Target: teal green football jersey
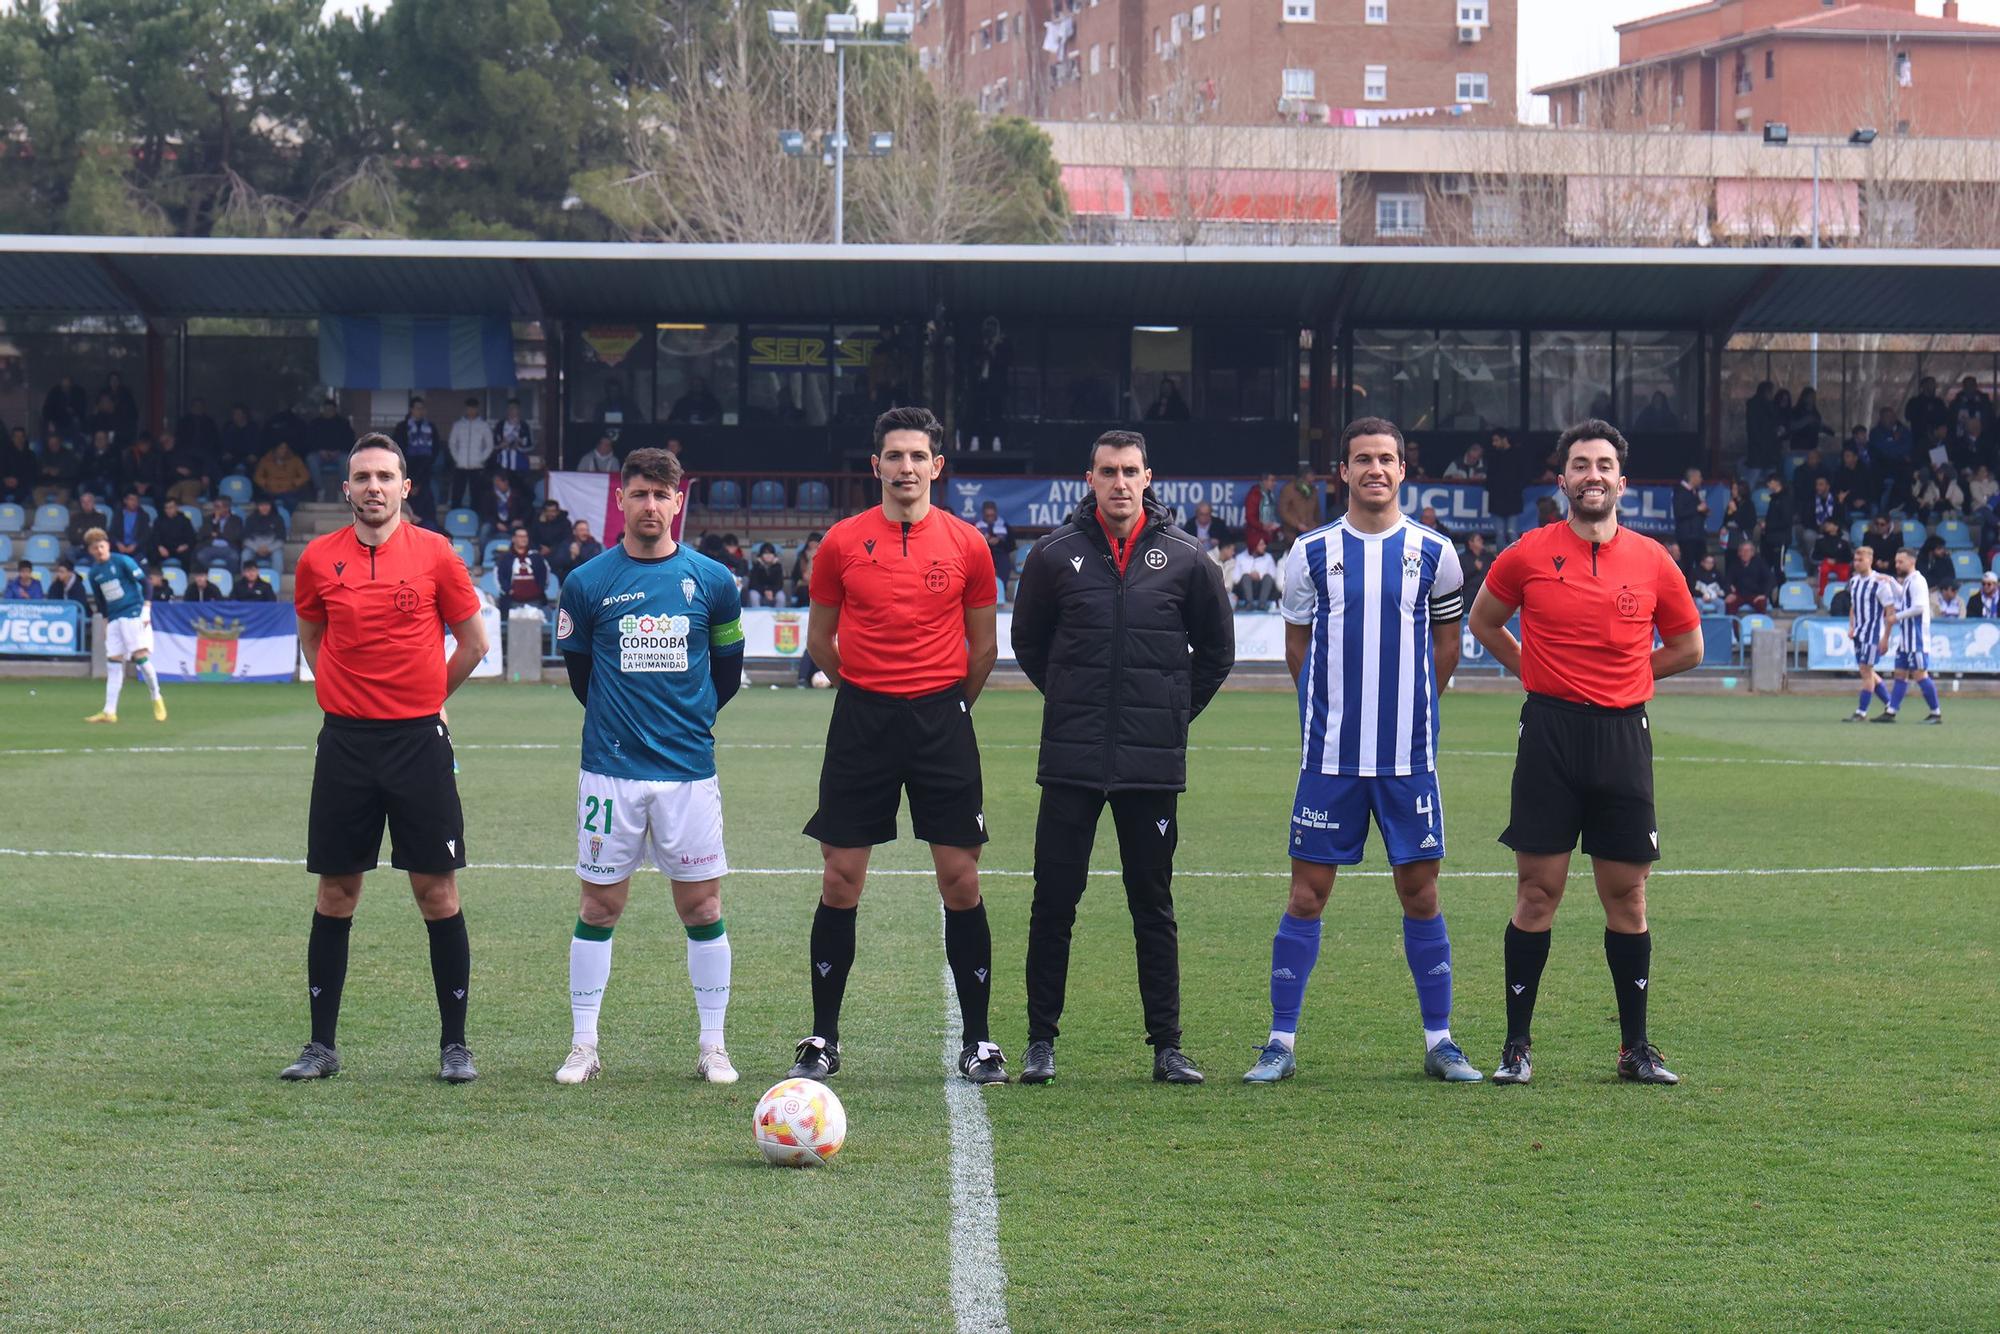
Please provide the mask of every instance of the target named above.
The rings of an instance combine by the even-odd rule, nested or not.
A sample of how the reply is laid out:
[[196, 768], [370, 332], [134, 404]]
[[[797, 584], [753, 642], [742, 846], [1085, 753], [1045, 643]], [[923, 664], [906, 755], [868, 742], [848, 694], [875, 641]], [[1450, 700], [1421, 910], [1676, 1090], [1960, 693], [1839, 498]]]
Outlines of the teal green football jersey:
[[89, 587], [95, 593], [104, 616], [112, 620], [139, 617], [144, 610], [146, 602], [147, 577], [131, 557], [114, 552], [104, 561], [91, 566], [87, 577]]

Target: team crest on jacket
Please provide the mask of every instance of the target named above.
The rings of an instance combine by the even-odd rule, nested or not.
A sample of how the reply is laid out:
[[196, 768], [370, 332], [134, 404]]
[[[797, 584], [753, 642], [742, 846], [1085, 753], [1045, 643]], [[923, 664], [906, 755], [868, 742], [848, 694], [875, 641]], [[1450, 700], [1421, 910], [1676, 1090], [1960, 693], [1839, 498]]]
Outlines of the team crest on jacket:
[[683, 577], [680, 582], [680, 587], [686, 604], [692, 607], [696, 591], [696, 582], [690, 577]]
[[1163, 569], [1167, 563], [1167, 555], [1164, 549], [1155, 546], [1147, 551], [1145, 557], [1145, 562], [1149, 568], [1156, 570]]

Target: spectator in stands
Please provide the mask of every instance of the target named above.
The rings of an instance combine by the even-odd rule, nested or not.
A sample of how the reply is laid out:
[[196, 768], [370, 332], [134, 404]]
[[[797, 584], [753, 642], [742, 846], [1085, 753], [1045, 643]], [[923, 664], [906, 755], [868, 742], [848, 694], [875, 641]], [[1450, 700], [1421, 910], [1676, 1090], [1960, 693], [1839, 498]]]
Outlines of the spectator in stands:
[[[527, 521], [529, 514], [527, 498], [515, 490], [511, 479], [506, 473], [492, 473], [488, 482], [472, 499], [474, 507], [489, 532], [503, 532]], [[455, 473], [452, 488], [454, 495], [458, 492], [457, 480], [462, 474]]]
[[[1834, 492], [1831, 480], [1824, 475], [1814, 479], [1809, 519], [1811, 531], [1818, 532], [1828, 521], [1837, 521], [1844, 512]], [[1809, 544], [1802, 539], [1797, 545], [1803, 548]]]
[[1954, 469], [1949, 463], [1936, 463], [1915, 487], [1914, 496], [1918, 518], [1928, 525], [1942, 518], [1964, 513], [1967, 497]]
[[199, 530], [193, 560], [200, 566], [220, 565], [232, 568], [238, 563], [244, 535], [243, 521], [234, 514], [231, 502], [225, 497], [218, 497], [211, 502], [210, 513]]
[[1423, 526], [1430, 529], [1449, 540], [1456, 541], [1458, 536], [1453, 530], [1445, 526], [1436, 513], [1435, 507], [1426, 505], [1421, 509], [1418, 522]]
[[1469, 481], [1480, 481], [1486, 477], [1485, 453], [1483, 445], [1476, 441], [1467, 447], [1462, 456], [1446, 467], [1443, 475], [1446, 480]]
[[475, 480], [485, 473], [495, 451], [491, 425], [482, 417], [478, 397], [469, 396], [463, 401], [461, 418], [452, 424], [448, 440], [448, 450], [453, 471], [449, 492], [449, 503], [454, 506], [480, 493]]
[[1909, 426], [1912, 439], [1919, 442], [1928, 441], [1932, 436], [1934, 427], [1946, 425], [1950, 419], [1950, 413], [1944, 401], [1936, 392], [1936, 379], [1930, 375], [1920, 379], [1917, 393], [1905, 404], [1904, 417]]
[[1189, 408], [1181, 392], [1177, 379], [1171, 375], [1166, 375], [1162, 380], [1156, 392], [1156, 397], [1144, 414], [1146, 421], [1184, 422], [1190, 419]]
[[96, 493], [88, 489], [80, 493], [77, 508], [73, 509], [63, 538], [73, 561], [86, 559], [83, 536], [93, 529], [102, 528], [109, 534], [112, 527], [112, 517], [98, 506]]
[[173, 498], [184, 507], [196, 503], [210, 489], [212, 469], [207, 461], [185, 447], [173, 432], [162, 432], [158, 438], [156, 456], [163, 487], [163, 496]]
[[1726, 598], [1722, 575], [1713, 552], [1706, 552], [1699, 564], [1688, 573], [1689, 590], [1702, 614], [1720, 614], [1725, 610]]
[[1825, 424], [1817, 405], [1816, 389], [1809, 386], [1801, 390], [1793, 407], [1789, 424], [1790, 446], [1795, 452], [1816, 449], [1823, 439], [1833, 439], [1836, 433], [1833, 428]]
[[1869, 450], [1877, 465], [1878, 471], [1884, 471], [1889, 464], [1901, 462], [1909, 457], [1912, 449], [1912, 438], [1909, 428], [1901, 423], [1892, 407], [1884, 406], [1878, 410], [1877, 421], [1868, 438]]
[[1988, 506], [2000, 488], [2000, 483], [1995, 482], [1992, 466], [1982, 463], [1974, 467], [1969, 480], [1964, 482], [1968, 510], [1975, 512]]
[[123, 461], [112, 445], [109, 432], [100, 430], [93, 433], [80, 461], [80, 480], [82, 484], [106, 497], [122, 493], [121, 485]]
[[1865, 533], [1865, 544], [1873, 550], [1875, 566], [1878, 570], [1892, 567], [1894, 553], [1903, 546], [1899, 527], [1886, 512], [1875, 515]]
[[112, 516], [112, 523], [108, 531], [113, 551], [143, 563], [147, 558], [147, 549], [152, 520], [142, 507], [140, 496], [135, 493], [126, 493], [122, 498], [120, 510]]
[[66, 556], [55, 561], [51, 580], [45, 594], [46, 600], [59, 601], [74, 601], [88, 608], [91, 604], [91, 595], [83, 580], [76, 575], [73, 564]]
[[1244, 529], [1246, 537], [1254, 532], [1268, 544], [1278, 539], [1280, 531], [1278, 508], [1279, 491], [1274, 473], [1265, 472], [1246, 495]]
[[150, 433], [141, 431], [131, 446], [123, 451], [121, 458], [121, 490], [157, 501], [164, 488], [160, 459], [154, 447], [155, 443]]
[[720, 559], [742, 580], [748, 573], [749, 559], [735, 533], [725, 533], [720, 540]]
[[1414, 479], [1430, 475], [1423, 471], [1421, 460], [1421, 449], [1419, 441], [1412, 437], [1406, 440], [1406, 477]]
[[263, 424], [261, 432], [261, 443], [255, 454], [259, 457], [282, 440], [292, 444], [294, 450], [304, 457], [303, 444], [310, 424], [289, 405], [281, 405]]
[[682, 457], [684, 450], [683, 442], [677, 437], [670, 437], [666, 440], [664, 449], [678, 461]]
[[147, 600], [155, 602], [170, 602], [175, 600], [171, 584], [166, 579], [163, 569], [157, 565], [147, 567], [148, 584], [146, 591]]
[[5, 585], [4, 593], [0, 593], [6, 600], [20, 600], [37, 601], [45, 599], [45, 590], [43, 584], [35, 575], [32, 562], [23, 558], [18, 562], [16, 576]]
[[501, 553], [495, 570], [501, 595], [498, 604], [502, 617], [508, 617], [515, 606], [532, 606], [545, 609], [547, 605], [546, 586], [549, 572], [546, 560], [533, 548], [528, 528], [518, 525], [512, 531], [509, 548]]
[[264, 578], [261, 567], [255, 559], [248, 559], [243, 562], [240, 574], [235, 583], [230, 600], [267, 603], [276, 601], [276, 590], [270, 581]]
[[791, 573], [791, 591], [794, 605], [809, 606], [810, 599], [809, 594], [812, 565], [824, 536], [816, 531], [808, 534], [794, 562]]
[[197, 566], [188, 573], [188, 584], [181, 601], [189, 603], [217, 602], [227, 600], [221, 589], [211, 581], [208, 568], [204, 566]]
[[1931, 536], [1918, 548], [1914, 559], [1916, 571], [1923, 576], [1928, 586], [1935, 589], [1948, 579], [1955, 578], [1955, 569], [1947, 546], [1941, 537]]
[[518, 399], [510, 398], [507, 403], [504, 416], [493, 428], [495, 450], [492, 466], [512, 474], [517, 491], [532, 492], [534, 463], [532, 438], [528, 422], [522, 417]]
[[1803, 496], [1811, 496], [1817, 480], [1823, 477], [1830, 481], [1832, 474], [1823, 462], [1820, 451], [1816, 447], [1807, 450], [1803, 458], [1793, 473], [1792, 487]]
[[1953, 466], [1962, 474], [1969, 474], [1972, 469], [1983, 464], [1990, 465], [1996, 462], [1995, 439], [1986, 423], [1986, 418], [1977, 414], [1968, 414], [1963, 419], [1958, 433], [1948, 450]]
[[1233, 599], [1232, 605], [1241, 610], [1243, 604], [1241, 596], [1235, 592], [1239, 577], [1236, 568], [1237, 546], [1233, 540], [1224, 540], [1217, 543], [1215, 547], [1203, 554], [1220, 569], [1225, 589], [1229, 591]]
[[133, 440], [137, 432], [139, 415], [135, 397], [130, 389], [123, 383], [121, 375], [115, 371], [108, 374], [106, 384], [99, 396], [100, 411], [108, 409], [115, 440], [121, 444]]
[[37, 503], [68, 496], [77, 489], [81, 481], [82, 461], [79, 453], [58, 434], [51, 432], [46, 440], [38, 462], [35, 492]]
[[176, 423], [175, 432], [184, 450], [210, 458], [220, 457], [222, 445], [220, 429], [213, 416], [209, 414], [204, 397], [196, 396], [189, 401], [188, 409]]
[[998, 600], [1005, 603], [1008, 599], [1009, 580], [1013, 574], [1013, 541], [1007, 525], [999, 513], [997, 504], [991, 500], [982, 504], [981, 515], [975, 526], [984, 537], [988, 546], [995, 572]]
[[1830, 480], [1830, 488], [1840, 512], [1847, 517], [1864, 516], [1872, 509], [1876, 489], [1875, 480], [1870, 470], [1865, 467], [1855, 447], [1851, 444], [1842, 448], [1841, 465]]
[[1827, 584], [1833, 580], [1847, 581], [1851, 578], [1854, 553], [1852, 545], [1838, 522], [1830, 521], [1822, 527], [1811, 553], [1817, 572], [1816, 596], [1823, 598]]
[[25, 505], [33, 504], [39, 469], [37, 460], [29, 444], [26, 429], [22, 427], [14, 427], [5, 442], [0, 444], [0, 500]]
[[1543, 495], [1536, 500], [1536, 516], [1535, 523], [1538, 528], [1565, 521], [1563, 513], [1553, 496]]
[[1774, 407], [1772, 395], [1775, 387], [1771, 381], [1765, 380], [1758, 384], [1752, 396], [1745, 404], [1746, 458], [1748, 469], [1761, 475], [1779, 470], [1781, 459], [1779, 420]]
[[1260, 537], [1246, 537], [1243, 549], [1235, 558], [1235, 582], [1233, 586], [1241, 605], [1253, 612], [1269, 611], [1276, 603], [1279, 596], [1277, 563]]
[[1746, 542], [1738, 546], [1725, 571], [1725, 610], [1732, 615], [1745, 609], [1763, 613], [1769, 610], [1771, 599], [1780, 584], [1777, 575], [1770, 565], [1762, 559], [1754, 545]]
[[1979, 590], [1968, 600], [1966, 613], [1969, 618], [1980, 619], [2000, 619], [2000, 576], [1990, 570], [1982, 574]]
[[556, 551], [568, 540], [571, 530], [571, 523], [566, 513], [555, 499], [547, 499], [543, 504], [538, 514], [530, 526], [531, 543], [554, 567]]
[[621, 462], [610, 436], [601, 434], [593, 450], [583, 456], [576, 464], [574, 470], [587, 473], [616, 473], [620, 471]]
[[259, 497], [252, 511], [243, 521], [243, 545], [245, 553], [267, 558], [277, 553], [283, 546], [287, 537], [287, 525], [284, 517], [269, 497]]
[[1719, 539], [1723, 550], [1733, 550], [1741, 541], [1748, 540], [1754, 542], [1758, 541], [1758, 523], [1749, 483], [1740, 478], [1730, 484], [1726, 496]]
[[408, 401], [405, 417], [392, 430], [391, 435], [405, 452], [412, 482], [431, 482], [442, 445], [435, 422], [428, 418], [426, 401], [419, 395], [412, 395]]
[[186, 569], [196, 543], [197, 533], [194, 525], [181, 508], [179, 501], [170, 495], [163, 503], [160, 518], [152, 527], [147, 546], [146, 559], [154, 563], [174, 562]]
[[1193, 515], [1182, 527], [1193, 536], [1204, 552], [1211, 551], [1224, 540], [1234, 541], [1233, 536], [1227, 526], [1215, 517], [1211, 503], [1205, 500], [1197, 503]]
[[1673, 565], [1685, 575], [1691, 568], [1684, 561], [1682, 552], [1678, 542], [1669, 537], [1663, 545]]
[[304, 460], [294, 452], [288, 442], [281, 439], [258, 461], [253, 480], [259, 495], [296, 504], [310, 499], [314, 496], [312, 475]]
[[1990, 433], [1995, 424], [1992, 402], [1981, 388], [1976, 375], [1966, 375], [1950, 403], [1949, 410], [1953, 418], [1961, 423], [1974, 419], [1981, 419], [1985, 430]]
[[1678, 413], [1664, 391], [1655, 390], [1635, 418], [1632, 428], [1641, 432], [1665, 433], [1681, 431], [1682, 427]]
[[1934, 588], [1932, 600], [1932, 616], [1943, 619], [1965, 619], [1968, 609], [1960, 595], [1959, 584], [1955, 578], [1948, 578]]
[[572, 526], [566, 539], [550, 559], [550, 563], [560, 576], [566, 578], [571, 571], [602, 553], [603, 547], [592, 535], [588, 521], [577, 520]]
[[253, 467], [262, 453], [259, 428], [250, 414], [246, 404], [239, 402], [232, 405], [228, 421], [219, 430], [218, 466], [225, 472], [246, 472]]
[[1302, 463], [1295, 476], [1283, 489], [1278, 502], [1279, 519], [1282, 531], [1282, 539], [1286, 549], [1303, 533], [1319, 527], [1322, 521], [1319, 494], [1310, 465]]
[[672, 404], [668, 418], [670, 422], [694, 424], [712, 423], [720, 419], [722, 408], [720, 402], [710, 390], [705, 377], [695, 376], [690, 378], [689, 386]]
[[317, 415], [304, 429], [302, 454], [312, 473], [317, 496], [322, 499], [337, 499], [340, 494], [339, 484], [345, 477], [348, 457], [356, 437], [350, 419], [341, 412], [336, 401], [330, 397], [321, 401]]
[[1495, 428], [1490, 434], [1485, 459], [1486, 470], [1485, 483], [1489, 513], [1494, 520], [1498, 545], [1503, 548], [1521, 531], [1521, 515], [1525, 504], [1524, 489], [1534, 468], [1531, 451], [1524, 446], [1516, 447], [1505, 429]]
[[435, 473], [430, 481], [422, 484], [413, 484], [404, 504], [405, 515], [413, 525], [435, 531], [442, 531], [442, 526], [438, 520], [436, 499], [434, 490], [437, 480]]
[[1780, 472], [1774, 472], [1762, 483], [1767, 497], [1765, 512], [1756, 533], [1756, 540], [1766, 560], [1775, 564], [1781, 558], [1780, 554], [1792, 539], [1794, 496]]
[[1484, 533], [1474, 531], [1465, 538], [1464, 548], [1460, 556], [1460, 563], [1467, 598], [1475, 598], [1492, 564], [1492, 556], [1487, 549]]
[[67, 438], [81, 431], [87, 410], [86, 392], [65, 373], [50, 390], [44, 400], [42, 412], [42, 426], [45, 432], [52, 432]]
[[747, 575], [746, 604], [755, 607], [784, 607], [790, 604], [785, 585], [785, 572], [775, 546], [768, 541], [759, 545]]

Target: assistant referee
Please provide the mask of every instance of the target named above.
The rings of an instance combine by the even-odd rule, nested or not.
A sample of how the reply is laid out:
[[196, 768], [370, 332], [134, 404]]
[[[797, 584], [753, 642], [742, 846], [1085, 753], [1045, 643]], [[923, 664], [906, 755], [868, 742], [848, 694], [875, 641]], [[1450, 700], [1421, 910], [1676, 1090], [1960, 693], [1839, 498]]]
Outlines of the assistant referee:
[[[1528, 1083], [1531, 1072], [1531, 1018], [1573, 849], [1581, 838], [1606, 915], [1605, 949], [1620, 1015], [1619, 1078], [1666, 1086], [1679, 1082], [1647, 1037], [1646, 1014], [1651, 951], [1644, 882], [1659, 852], [1647, 702], [1656, 681], [1696, 666], [1704, 654], [1699, 617], [1684, 578], [1660, 543], [1618, 525], [1629, 446], [1616, 427], [1595, 418], [1570, 427], [1559, 439], [1560, 486], [1569, 504], [1569, 519], [1528, 533], [1496, 558], [1475, 601], [1469, 623], [1476, 640], [1526, 686], [1512, 787], [1510, 823], [1499, 840], [1517, 853], [1517, 905], [1505, 933], [1507, 1035], [1495, 1083]], [[1506, 626], [1517, 608], [1522, 618], [1519, 642]]]
[[[280, 1073], [285, 1080], [320, 1079], [339, 1073], [336, 1028], [347, 963], [350, 928], [366, 872], [376, 868], [386, 818], [395, 868], [406, 871], [426, 927], [441, 1021], [439, 1078], [454, 1084], [477, 1076], [464, 1036], [471, 955], [454, 872], [466, 864], [462, 809], [456, 789], [449, 731], [440, 714], [447, 696], [467, 679], [487, 648], [479, 601], [466, 569], [445, 538], [401, 522], [402, 506], [410, 491], [406, 459], [394, 440], [371, 432], [354, 443], [343, 490], [355, 518], [352, 525], [312, 541], [294, 570], [299, 639], [326, 717], [317, 744], [308, 833], [308, 870], [319, 878], [307, 958], [311, 1038], [297, 1061]], [[457, 642], [448, 662], [443, 648], [447, 625]]]

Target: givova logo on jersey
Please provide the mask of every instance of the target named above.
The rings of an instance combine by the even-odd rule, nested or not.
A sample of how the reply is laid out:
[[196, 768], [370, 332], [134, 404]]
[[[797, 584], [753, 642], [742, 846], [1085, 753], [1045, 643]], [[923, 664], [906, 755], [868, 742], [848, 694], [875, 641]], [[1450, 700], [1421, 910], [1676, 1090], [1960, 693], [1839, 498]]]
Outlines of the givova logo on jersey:
[[622, 672], [686, 672], [688, 668], [688, 640], [691, 629], [691, 619], [685, 615], [663, 616], [643, 614], [622, 616], [618, 623], [619, 634], [620, 668]]

